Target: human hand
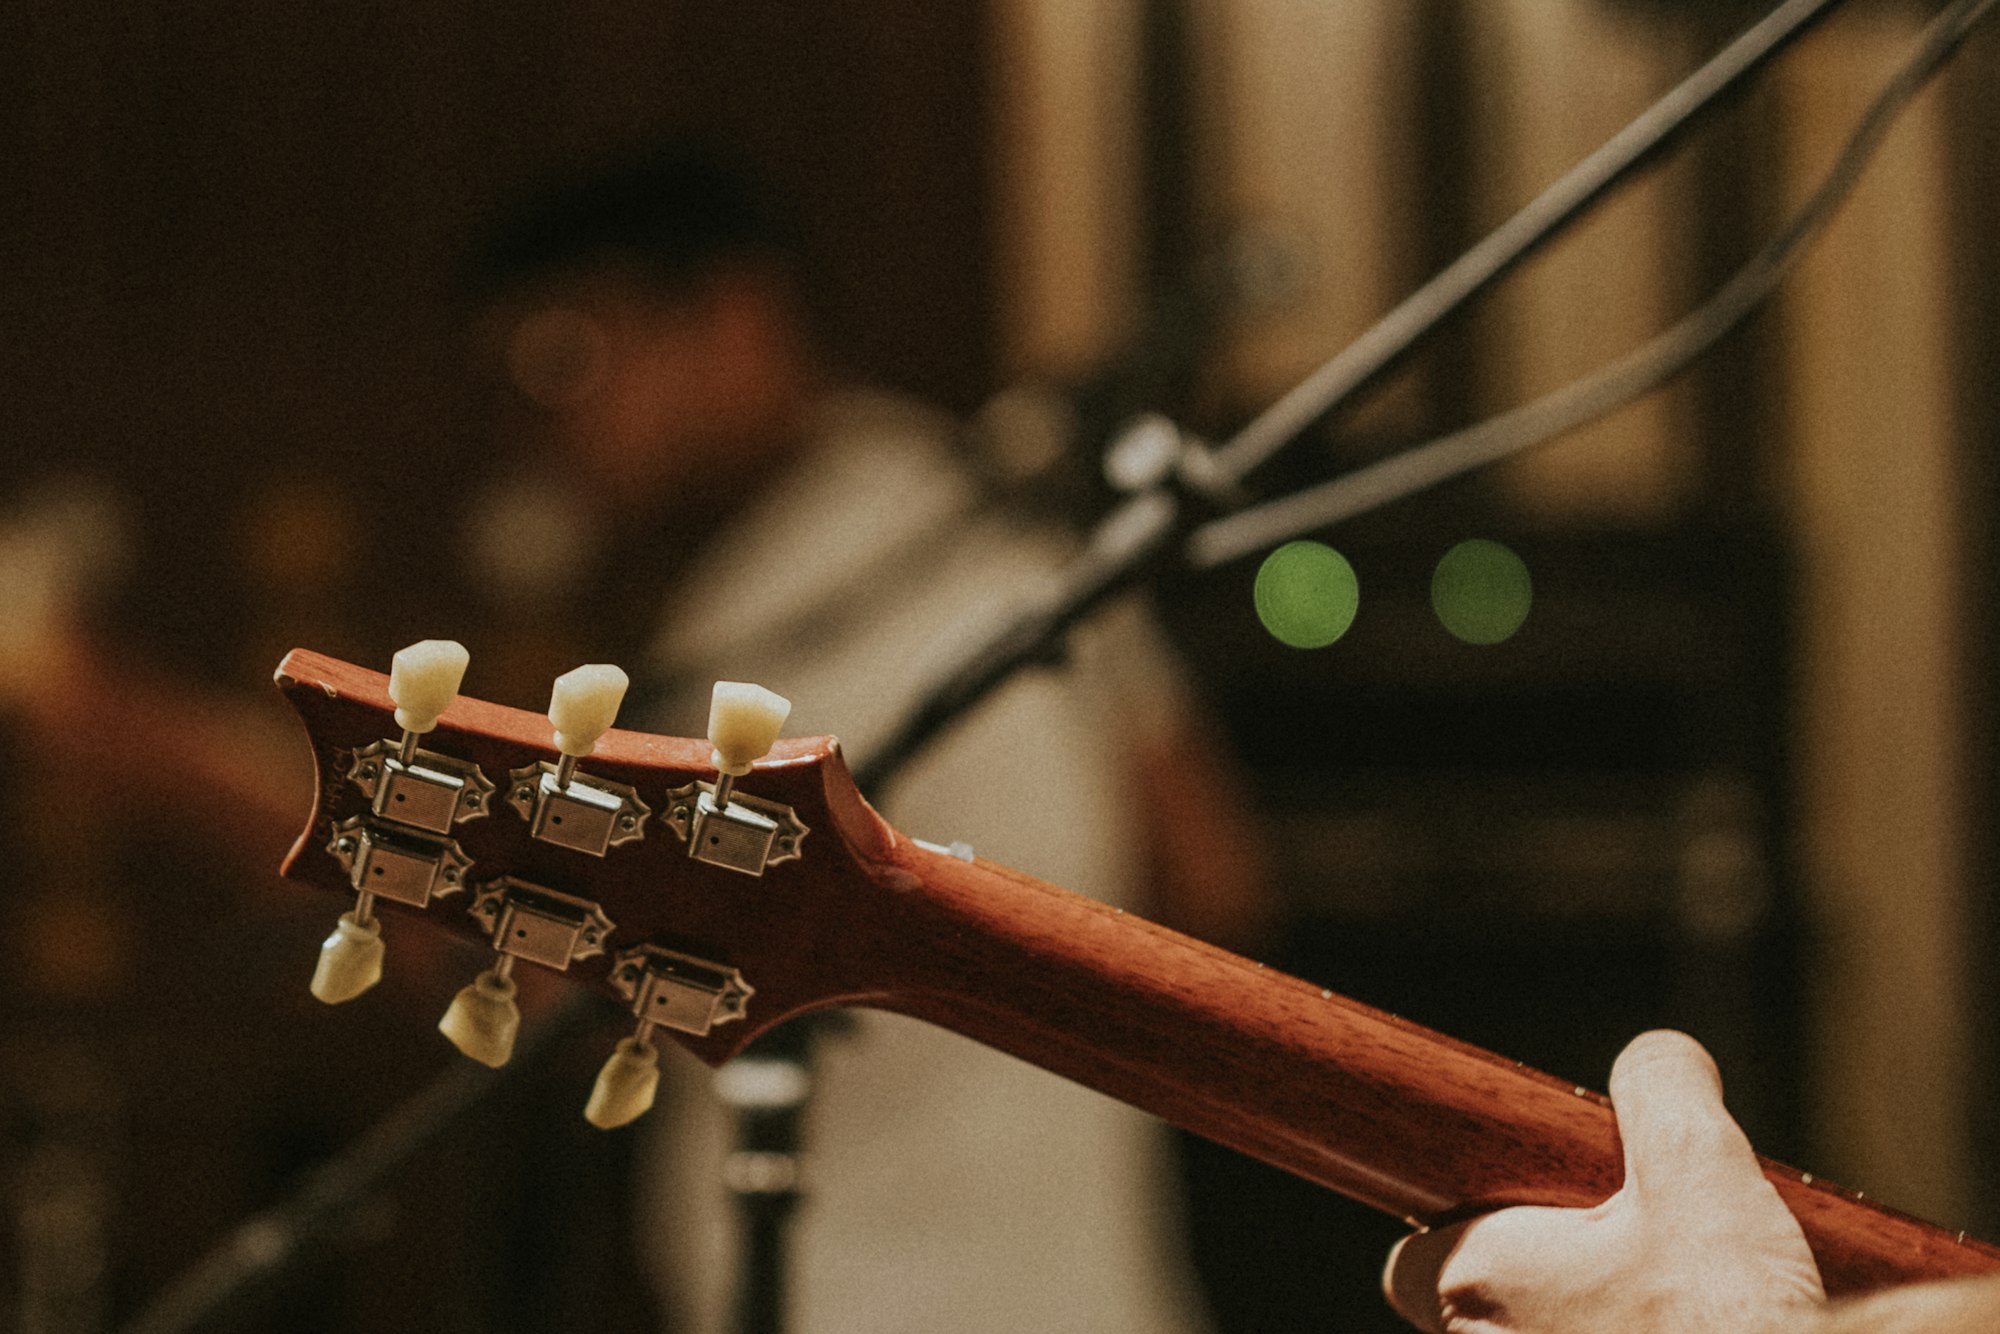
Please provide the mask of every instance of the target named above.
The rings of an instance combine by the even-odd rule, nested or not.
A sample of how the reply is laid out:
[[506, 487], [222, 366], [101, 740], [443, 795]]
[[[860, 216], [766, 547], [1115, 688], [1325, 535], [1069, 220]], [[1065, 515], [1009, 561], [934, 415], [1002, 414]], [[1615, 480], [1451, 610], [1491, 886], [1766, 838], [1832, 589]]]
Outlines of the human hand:
[[1824, 1309], [1824, 1290], [1802, 1231], [1762, 1173], [1747, 1139], [1723, 1107], [1719, 1075], [1707, 1052], [1684, 1034], [1658, 1030], [1629, 1043], [1614, 1065], [1609, 1086], [1625, 1154], [1625, 1183], [1613, 1197], [1590, 1209], [1518, 1207], [1406, 1238], [1392, 1253], [1384, 1276], [1385, 1292], [1399, 1314], [1430, 1334], [1789, 1334], [1817, 1327]]

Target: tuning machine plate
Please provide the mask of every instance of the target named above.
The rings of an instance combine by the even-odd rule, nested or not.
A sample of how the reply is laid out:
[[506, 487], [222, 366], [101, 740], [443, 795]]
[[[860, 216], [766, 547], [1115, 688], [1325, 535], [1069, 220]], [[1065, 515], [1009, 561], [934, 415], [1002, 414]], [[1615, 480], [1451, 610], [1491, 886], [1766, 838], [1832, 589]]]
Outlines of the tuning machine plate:
[[713, 783], [695, 782], [669, 792], [665, 820], [688, 846], [690, 855], [698, 860], [751, 875], [761, 875], [768, 866], [800, 858], [802, 841], [809, 831], [790, 806], [734, 791], [723, 809], [715, 807]]
[[614, 926], [596, 903], [510, 877], [500, 877], [482, 888], [468, 911], [486, 927], [498, 952], [562, 971], [574, 960], [601, 954]]
[[736, 969], [651, 945], [642, 945], [622, 952], [615, 958], [609, 980], [643, 1024], [658, 1025], [697, 1035], [705, 1035], [716, 1025], [743, 1019], [754, 990]]
[[327, 850], [344, 866], [356, 891], [423, 909], [432, 897], [448, 895], [462, 889], [472, 863], [455, 841], [429, 839], [382, 828], [357, 815], [336, 826]]
[[487, 815], [494, 784], [472, 763], [418, 748], [406, 761], [401, 755], [402, 744], [383, 739], [355, 751], [346, 776], [370, 798], [372, 813], [383, 819], [440, 834], [448, 833], [454, 823]]
[[645, 822], [652, 812], [631, 787], [581, 773], [571, 775], [566, 784], [559, 781], [557, 765], [543, 762], [512, 771], [507, 801], [528, 821], [533, 838], [599, 857], [606, 855], [608, 848], [643, 838]]

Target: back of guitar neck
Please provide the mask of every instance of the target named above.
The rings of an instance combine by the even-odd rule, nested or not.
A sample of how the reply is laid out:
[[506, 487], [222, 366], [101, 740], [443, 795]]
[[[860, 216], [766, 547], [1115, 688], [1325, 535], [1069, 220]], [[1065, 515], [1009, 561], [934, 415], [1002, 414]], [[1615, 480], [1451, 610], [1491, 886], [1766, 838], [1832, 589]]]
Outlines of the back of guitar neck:
[[[889, 983], [867, 1002], [941, 1024], [1420, 1226], [1509, 1205], [1589, 1206], [1604, 1200], [1621, 1184], [1622, 1157], [1612, 1110], [1605, 1097], [996, 865], [954, 859], [899, 840], [894, 870], [924, 883], [875, 937]], [[1803, 1225], [1831, 1294], [2000, 1270], [2000, 1249], [1881, 1207], [1853, 1193], [1767, 1160], [1765, 1170]]]

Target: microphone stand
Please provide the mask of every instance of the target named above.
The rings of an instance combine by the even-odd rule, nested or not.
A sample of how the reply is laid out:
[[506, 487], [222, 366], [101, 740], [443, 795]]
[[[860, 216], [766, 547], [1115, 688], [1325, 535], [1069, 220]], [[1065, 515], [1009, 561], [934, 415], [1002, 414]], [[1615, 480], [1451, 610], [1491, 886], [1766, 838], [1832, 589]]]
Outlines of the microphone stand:
[[1178, 536], [1190, 499], [1215, 510], [1241, 507], [1243, 486], [1252, 472], [1381, 379], [1419, 346], [1443, 321], [1567, 228], [1613, 187], [1652, 160], [1722, 98], [1832, 10], [1841, 0], [1785, 0], [1476, 245], [1405, 299], [1339, 353], [1213, 451], [1183, 436], [1176, 454], [1099, 525], [1088, 549], [1069, 569], [1059, 596], [1004, 629], [918, 703], [878, 752], [856, 767], [856, 779], [865, 792], [886, 781], [941, 730], [1023, 666], [1046, 660], [1066, 629], [1115, 593], [1135, 584]]
[[119, 1334], [180, 1334], [203, 1327], [251, 1292], [261, 1290], [305, 1259], [324, 1257], [324, 1247], [348, 1219], [401, 1167], [505, 1085], [512, 1083], [571, 1037], [591, 1011], [587, 992], [572, 991], [521, 1041], [509, 1065], [496, 1071], [469, 1061], [457, 1061], [422, 1090], [404, 1100], [335, 1156], [314, 1170], [291, 1196], [244, 1221], [221, 1243], [152, 1298]]

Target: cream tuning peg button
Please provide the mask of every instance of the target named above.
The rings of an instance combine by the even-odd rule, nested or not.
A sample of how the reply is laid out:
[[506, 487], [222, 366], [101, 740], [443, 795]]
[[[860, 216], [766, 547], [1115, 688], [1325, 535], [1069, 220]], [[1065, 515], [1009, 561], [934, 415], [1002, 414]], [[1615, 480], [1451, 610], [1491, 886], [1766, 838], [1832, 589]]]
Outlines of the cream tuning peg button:
[[353, 999], [374, 986], [381, 978], [384, 953], [378, 918], [358, 924], [352, 912], [340, 917], [334, 931], [323, 943], [311, 985], [312, 995], [324, 1003], [335, 1004]]
[[629, 684], [629, 678], [623, 670], [611, 664], [591, 664], [576, 668], [558, 677], [554, 682], [548, 716], [555, 729], [555, 744], [566, 756], [583, 757], [591, 753], [601, 736], [613, 723]]
[[619, 1042], [599, 1073], [584, 1113], [587, 1120], [596, 1127], [608, 1130], [627, 1124], [650, 1110], [655, 1101], [659, 1079], [658, 1050], [640, 1037], [627, 1037]]
[[754, 763], [770, 751], [791, 709], [789, 700], [753, 683], [718, 681], [713, 688], [707, 735], [713, 748], [711, 761], [721, 774], [737, 778], [750, 771]]
[[457, 696], [469, 661], [468, 650], [451, 640], [425, 640], [398, 651], [392, 660], [388, 692], [395, 705], [395, 723], [409, 734], [424, 734], [434, 729], [440, 716]]
[[555, 678], [548, 715], [555, 732], [554, 741], [562, 756], [556, 772], [557, 787], [567, 788], [579, 759], [590, 754], [603, 733], [614, 721], [630, 682], [625, 671], [611, 664], [587, 664]]
[[746, 682], [718, 681], [713, 688], [707, 735], [712, 747], [711, 762], [719, 772], [713, 803], [718, 812], [728, 804], [736, 778], [749, 773], [755, 761], [769, 753], [791, 708], [790, 701], [763, 687]]
[[437, 1026], [462, 1054], [494, 1068], [505, 1065], [511, 1056], [520, 1020], [515, 983], [498, 968], [484, 972], [458, 993]]

